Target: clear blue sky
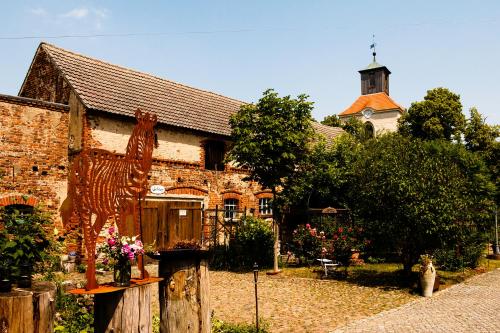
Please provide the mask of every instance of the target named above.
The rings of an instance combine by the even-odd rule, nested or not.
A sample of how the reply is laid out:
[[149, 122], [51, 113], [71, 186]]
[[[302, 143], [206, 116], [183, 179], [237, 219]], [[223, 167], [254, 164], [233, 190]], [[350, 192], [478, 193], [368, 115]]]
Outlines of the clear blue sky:
[[[376, 35], [378, 61], [392, 70], [390, 95], [403, 106], [409, 107], [412, 101], [421, 100], [428, 89], [444, 86], [461, 95], [465, 113], [474, 105], [491, 123], [500, 124], [499, 92], [500, 88], [500, 0], [467, 1], [257, 1], [22, 1], [3, 1], [0, 16], [0, 93], [16, 95], [23, 80], [38, 44], [41, 40], [87, 55], [245, 101], [256, 101], [266, 88], [275, 88], [281, 95], [307, 93], [315, 104], [314, 117], [319, 120], [327, 115], [341, 112], [360, 95], [359, 70], [370, 63], [372, 34]], [[121, 37], [3, 39], [7, 37], [95, 34], [123, 34], [127, 33], [160, 33], [164, 34]]]

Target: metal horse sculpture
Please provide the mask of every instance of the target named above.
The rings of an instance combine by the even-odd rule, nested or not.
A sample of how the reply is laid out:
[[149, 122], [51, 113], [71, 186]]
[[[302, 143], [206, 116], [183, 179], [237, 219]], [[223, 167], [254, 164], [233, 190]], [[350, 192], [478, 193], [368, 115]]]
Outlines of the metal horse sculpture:
[[[157, 116], [137, 110], [135, 114], [137, 121], [127, 145], [125, 156], [100, 149], [85, 149], [74, 159], [70, 174], [68, 195], [61, 208], [61, 215], [65, 226], [73, 218], [79, 218], [84, 232], [84, 240], [87, 254], [86, 289], [90, 290], [98, 287], [95, 275], [95, 259], [96, 241], [104, 225], [109, 218], [114, 218], [120, 232], [126, 230], [126, 217], [133, 214], [134, 224], [134, 234], [141, 235], [139, 201], [147, 194], [147, 176], [151, 168], [153, 147], [157, 146], [154, 130], [157, 120]], [[138, 262], [142, 278], [148, 277], [140, 255]]]

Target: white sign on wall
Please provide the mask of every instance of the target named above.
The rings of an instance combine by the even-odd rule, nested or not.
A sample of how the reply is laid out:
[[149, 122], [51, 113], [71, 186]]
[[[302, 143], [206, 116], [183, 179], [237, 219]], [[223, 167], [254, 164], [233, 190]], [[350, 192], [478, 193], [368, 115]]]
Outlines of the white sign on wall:
[[159, 195], [165, 193], [165, 187], [161, 185], [152, 185], [150, 188], [151, 193]]

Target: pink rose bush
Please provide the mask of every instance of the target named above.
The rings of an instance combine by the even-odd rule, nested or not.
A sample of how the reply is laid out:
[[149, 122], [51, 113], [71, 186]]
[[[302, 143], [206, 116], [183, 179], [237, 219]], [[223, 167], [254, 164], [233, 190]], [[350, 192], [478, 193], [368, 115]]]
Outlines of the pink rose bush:
[[107, 265], [108, 264], [114, 264], [119, 261], [128, 260], [132, 261], [136, 259], [138, 255], [144, 254], [144, 247], [142, 242], [136, 236], [132, 237], [124, 236], [120, 236], [114, 227], [110, 227], [107, 232], [106, 238], [105, 242], [101, 244], [98, 248], [98, 253], [104, 254], [103, 265], [105, 261]]
[[345, 266], [349, 266], [352, 251], [358, 251], [363, 250], [364, 246], [369, 244], [369, 241], [365, 240], [363, 236], [363, 229], [358, 227], [353, 227], [329, 225], [327, 230], [318, 231], [309, 224], [299, 225], [293, 232], [293, 250], [298, 257], [303, 258], [307, 261], [311, 261], [320, 258], [331, 258], [340, 262]]

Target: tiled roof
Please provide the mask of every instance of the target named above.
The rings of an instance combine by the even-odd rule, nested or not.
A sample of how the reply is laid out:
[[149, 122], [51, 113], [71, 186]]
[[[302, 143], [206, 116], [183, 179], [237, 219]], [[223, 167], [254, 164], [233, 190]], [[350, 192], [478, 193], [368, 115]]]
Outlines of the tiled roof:
[[375, 112], [387, 111], [392, 110], [399, 110], [400, 112], [404, 112], [404, 108], [393, 100], [384, 92], [381, 92], [372, 94], [362, 95], [348, 108], [338, 115], [342, 116], [349, 115], [358, 113], [367, 108], [371, 109]]
[[40, 47], [47, 52], [52, 60], [62, 72], [81, 100], [87, 108], [134, 117], [135, 110], [139, 108], [157, 114], [159, 122], [184, 128], [198, 130], [205, 132], [224, 135], [230, 135], [229, 116], [238, 111], [243, 102], [213, 93], [191, 87], [143, 73], [118, 66], [68, 51], [43, 42]]
[[[230, 116], [239, 110], [245, 102], [181, 84], [148, 74], [111, 64], [66, 50], [46, 43], [41, 43], [40, 48], [47, 52], [50, 58], [62, 72], [83, 103], [86, 108], [134, 117], [135, 110], [139, 108], [157, 114], [159, 123], [221, 135], [229, 136], [231, 132], [229, 121]], [[343, 130], [314, 123], [314, 128], [320, 133], [331, 139]]]
[[342, 128], [338, 127], [334, 127], [321, 124], [317, 122], [313, 122], [312, 125], [313, 125], [313, 129], [318, 133], [324, 136], [328, 139], [331, 139], [343, 133], [344, 131]]

